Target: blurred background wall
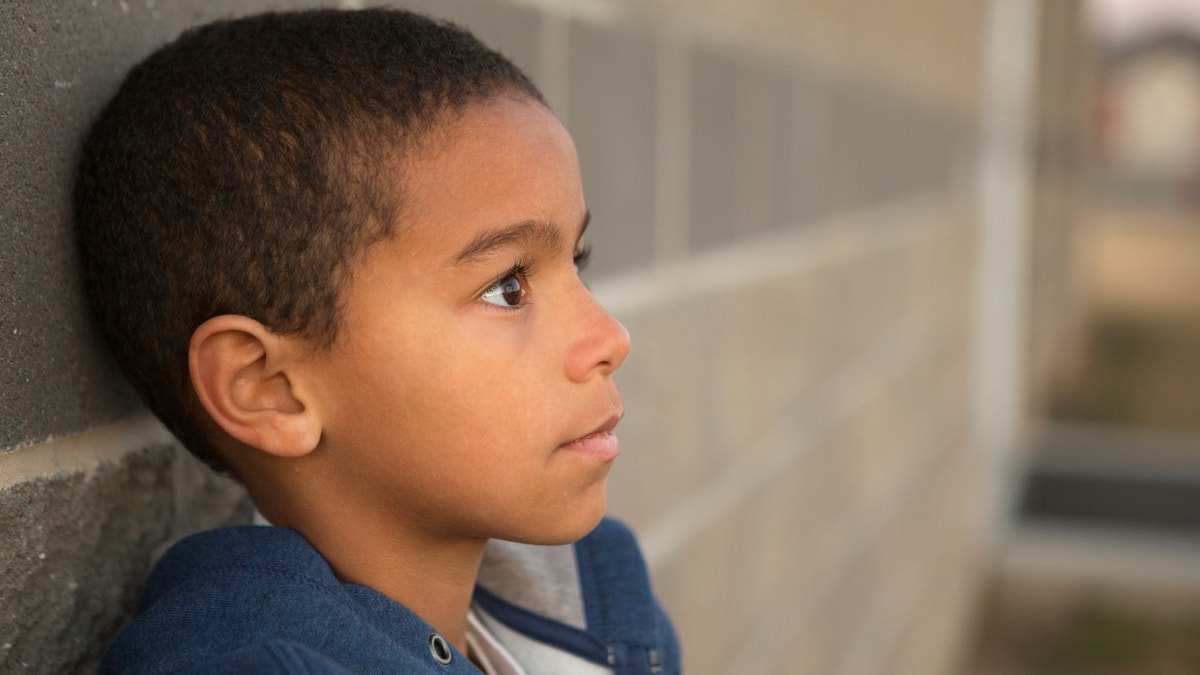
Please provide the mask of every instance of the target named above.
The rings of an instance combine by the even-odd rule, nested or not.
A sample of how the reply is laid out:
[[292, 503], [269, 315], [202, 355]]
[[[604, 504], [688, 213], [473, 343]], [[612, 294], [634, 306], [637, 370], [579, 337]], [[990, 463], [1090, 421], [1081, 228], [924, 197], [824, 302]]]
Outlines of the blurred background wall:
[[[1146, 194], [1117, 170], [1094, 177], [1081, 169], [1095, 119], [1105, 120], [1103, 150], [1125, 167], [1154, 143], [1176, 152], [1171, 175], [1192, 160], [1133, 111], [1117, 118], [1112, 107], [1146, 94], [1130, 81], [1135, 59], [1100, 58], [1085, 35], [1083, 2], [1019, 0], [417, 0], [398, 3], [461, 22], [527, 69], [576, 139], [593, 223], [592, 290], [631, 330], [635, 349], [618, 377], [628, 413], [621, 427], [623, 454], [609, 485], [611, 510], [638, 530], [659, 592], [681, 631], [688, 673], [951, 673], [974, 667], [980, 635], [1026, 605], [996, 602], [1046, 579], [1012, 550], [1040, 472], [1043, 441], [1069, 428], [1053, 418], [1097, 362], [1086, 259], [1114, 267], [1129, 263], [1129, 246], [1179, 247], [1114, 234], [1080, 243], [1088, 186], [1112, 183]], [[127, 615], [154, 550], [173, 536], [249, 517], [241, 491], [199, 469], [144, 411], [103, 354], [83, 315], [67, 214], [71, 159], [86, 124], [134, 62], [190, 25], [255, 10], [336, 4], [282, 0], [28, 0], [0, 4], [0, 535], [0, 671], [84, 672]], [[1115, 102], [1095, 110], [1087, 103], [1097, 81]], [[1171, 62], [1184, 79], [1198, 75], [1191, 57]], [[1182, 182], [1180, 201], [1200, 183]]]

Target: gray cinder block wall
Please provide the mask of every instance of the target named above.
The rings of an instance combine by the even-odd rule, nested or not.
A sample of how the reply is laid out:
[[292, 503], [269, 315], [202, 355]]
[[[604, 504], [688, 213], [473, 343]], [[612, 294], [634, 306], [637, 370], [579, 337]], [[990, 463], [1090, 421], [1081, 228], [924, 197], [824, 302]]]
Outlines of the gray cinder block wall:
[[[423, 0], [405, 4], [463, 23], [506, 52], [536, 79], [578, 143], [593, 225], [593, 291], [628, 325], [636, 346], [619, 379], [629, 412], [620, 430], [624, 452], [611, 481], [611, 510], [639, 530], [659, 589], [682, 635], [689, 673], [935, 673], [952, 671], [968, 633], [983, 552], [978, 502], [983, 474], [970, 442], [971, 331], [976, 235], [971, 174], [977, 149], [983, 4], [957, 0], [768, 2]], [[168, 539], [199, 528], [246, 520], [249, 508], [237, 487], [207, 475], [148, 417], [98, 347], [81, 308], [67, 208], [71, 159], [86, 123], [136, 60], [189, 25], [232, 14], [318, 3], [288, 1], [23, 0], [4, 4], [0, 14], [0, 518], [0, 671], [85, 672], [127, 615], [152, 555]]]

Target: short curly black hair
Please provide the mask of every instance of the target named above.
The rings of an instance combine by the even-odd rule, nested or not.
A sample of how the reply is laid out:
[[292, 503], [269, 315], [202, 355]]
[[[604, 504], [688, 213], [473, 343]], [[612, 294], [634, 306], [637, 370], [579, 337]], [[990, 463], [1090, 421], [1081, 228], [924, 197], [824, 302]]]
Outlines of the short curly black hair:
[[500, 95], [518, 95], [545, 103], [535, 86], [515, 65], [456, 26], [402, 10], [374, 9], [357, 11], [327, 10], [264, 14], [219, 22], [190, 30], [134, 67], [93, 125], [81, 150], [74, 191], [74, 214], [87, 298], [104, 338], [116, 360], [149, 407], [192, 452], [218, 471], [230, 471], [210, 440], [208, 417], [199, 405], [188, 374], [187, 355], [191, 334], [205, 320], [224, 313], [251, 316], [277, 334], [300, 335], [322, 349], [334, 343], [339, 325], [340, 291], [354, 262], [372, 242], [393, 235], [402, 212], [404, 159], [444, 115]]

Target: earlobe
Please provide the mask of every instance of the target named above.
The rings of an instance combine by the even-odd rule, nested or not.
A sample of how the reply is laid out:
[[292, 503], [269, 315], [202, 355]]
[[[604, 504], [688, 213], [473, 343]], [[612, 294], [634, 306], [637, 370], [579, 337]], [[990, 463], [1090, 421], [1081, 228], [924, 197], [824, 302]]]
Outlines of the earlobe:
[[189, 346], [189, 373], [200, 402], [214, 422], [231, 437], [242, 444], [278, 457], [300, 457], [314, 450], [321, 437], [321, 423], [316, 409], [291, 369], [294, 339], [274, 334], [252, 318], [236, 315], [221, 315], [208, 320], [194, 331]]

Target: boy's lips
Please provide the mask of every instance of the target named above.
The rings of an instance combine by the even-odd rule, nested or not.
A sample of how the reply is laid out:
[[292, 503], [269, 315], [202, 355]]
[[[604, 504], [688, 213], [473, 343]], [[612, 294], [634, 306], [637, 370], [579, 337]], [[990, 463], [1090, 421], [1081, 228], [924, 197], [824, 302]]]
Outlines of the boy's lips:
[[587, 434], [572, 441], [562, 444], [558, 449], [592, 455], [606, 462], [616, 458], [619, 453], [619, 446], [617, 438], [613, 431], [621, 418], [621, 414], [614, 414], [595, 429]]

